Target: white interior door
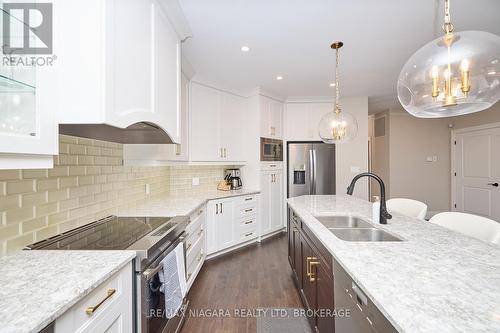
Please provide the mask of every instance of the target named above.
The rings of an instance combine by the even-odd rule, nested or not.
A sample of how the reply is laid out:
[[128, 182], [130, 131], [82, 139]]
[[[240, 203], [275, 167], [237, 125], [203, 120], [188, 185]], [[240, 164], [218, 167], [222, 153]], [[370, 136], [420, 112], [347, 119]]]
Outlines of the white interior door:
[[456, 134], [456, 159], [455, 163], [456, 167], [456, 210], [463, 212], [480, 215], [499, 221], [500, 221], [500, 134], [500, 128], [494, 128]]

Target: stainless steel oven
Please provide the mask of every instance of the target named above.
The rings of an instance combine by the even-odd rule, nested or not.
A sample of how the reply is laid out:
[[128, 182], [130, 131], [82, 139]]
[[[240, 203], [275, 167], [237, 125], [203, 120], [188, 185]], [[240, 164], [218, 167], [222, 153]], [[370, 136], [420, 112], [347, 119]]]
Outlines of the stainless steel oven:
[[[185, 297], [181, 308], [173, 318], [168, 319], [165, 307], [165, 297], [164, 293], [160, 291], [161, 284], [159, 274], [163, 267], [162, 260], [185, 239], [182, 235], [166, 249], [152, 262], [146, 268], [137, 274], [137, 285], [140, 290], [137, 296], [138, 297], [137, 304], [140, 304], [140, 320], [140, 333], [162, 332], [175, 333], [179, 332], [182, 327], [189, 302]], [[185, 275], [185, 271], [180, 273]]]
[[[165, 295], [159, 291], [160, 284], [159, 273], [162, 268], [162, 260], [180, 244], [184, 242], [185, 227], [189, 222], [189, 217], [182, 216], [172, 217], [121, 217], [111, 216], [30, 245], [25, 249], [36, 250], [42, 249], [51, 250], [132, 250], [136, 252], [136, 257], [133, 263], [134, 271], [133, 291], [134, 295], [134, 319], [136, 331], [143, 333], [175, 333], [180, 332], [188, 302], [185, 298], [182, 306], [175, 317], [168, 319], [165, 315]], [[185, 271], [179, 273], [185, 275]]]
[[260, 138], [260, 149], [261, 161], [268, 161], [272, 162], [277, 161], [283, 161], [283, 140], [264, 138]]

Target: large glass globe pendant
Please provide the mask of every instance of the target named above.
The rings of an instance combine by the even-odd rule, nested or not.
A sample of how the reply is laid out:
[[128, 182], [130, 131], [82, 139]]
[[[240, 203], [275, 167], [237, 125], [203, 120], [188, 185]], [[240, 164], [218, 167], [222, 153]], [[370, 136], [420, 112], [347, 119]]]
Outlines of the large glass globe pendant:
[[415, 53], [407, 62], [400, 73], [397, 85], [398, 98], [402, 106], [412, 115], [422, 118], [435, 118], [455, 116], [481, 111], [487, 109], [500, 100], [500, 37], [487, 32], [475, 31], [453, 32], [453, 27], [450, 22], [449, 7], [449, 0], [445, 0], [445, 21], [443, 28], [445, 35], [427, 44]]
[[339, 75], [338, 66], [339, 68], [339, 49], [343, 46], [343, 42], [336, 42], [331, 45], [331, 48], [336, 50], [335, 88], [336, 90], [335, 109], [324, 115], [321, 120], [319, 126], [319, 135], [322, 141], [328, 144], [334, 144], [350, 142], [356, 137], [358, 129], [358, 125], [355, 117], [352, 115], [342, 110], [340, 106], [340, 98]]

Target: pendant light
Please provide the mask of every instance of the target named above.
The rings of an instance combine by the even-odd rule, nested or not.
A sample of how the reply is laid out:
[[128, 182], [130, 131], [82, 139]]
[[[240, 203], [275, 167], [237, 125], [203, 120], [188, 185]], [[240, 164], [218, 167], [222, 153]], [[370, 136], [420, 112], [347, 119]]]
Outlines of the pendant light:
[[335, 82], [336, 95], [335, 98], [335, 105], [334, 110], [323, 116], [319, 125], [319, 135], [322, 141], [328, 144], [337, 144], [352, 141], [356, 136], [358, 129], [358, 125], [354, 116], [346, 112], [342, 111], [340, 104], [339, 66], [339, 49], [343, 46], [343, 42], [335, 42], [331, 45], [331, 49], [335, 49], [336, 53]]
[[444, 35], [425, 45], [412, 56], [404, 66], [399, 76], [397, 86], [398, 98], [403, 107], [412, 115], [422, 118], [437, 118], [461, 115], [481, 111], [490, 107], [500, 99], [500, 37], [491, 33], [479, 31], [471, 31], [455, 32], [450, 17], [450, 0], [445, 0]]

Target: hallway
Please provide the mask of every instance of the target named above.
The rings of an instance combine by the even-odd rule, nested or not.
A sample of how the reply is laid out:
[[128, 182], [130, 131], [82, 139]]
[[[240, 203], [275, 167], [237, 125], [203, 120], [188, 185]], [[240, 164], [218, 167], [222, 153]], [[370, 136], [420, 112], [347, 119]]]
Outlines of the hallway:
[[[287, 256], [287, 239], [285, 233], [264, 241], [258, 245], [254, 245], [236, 252], [206, 262], [189, 294], [190, 304], [190, 311], [186, 314], [187, 318], [181, 333], [250, 332], [256, 332], [256, 319], [251, 315], [251, 311], [260, 308], [301, 308], [302, 304], [293, 282]], [[217, 316], [213, 313], [217, 311]]]

